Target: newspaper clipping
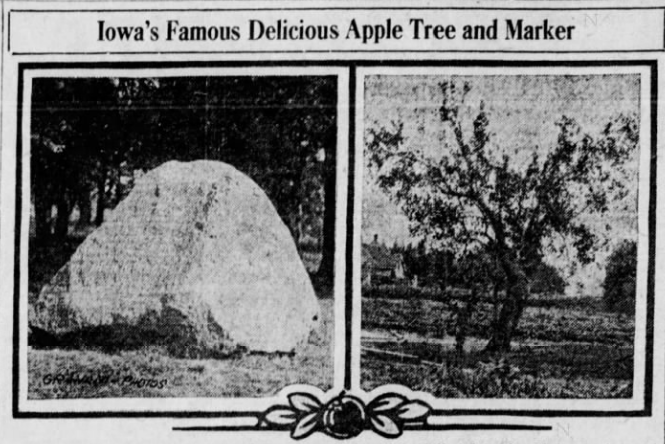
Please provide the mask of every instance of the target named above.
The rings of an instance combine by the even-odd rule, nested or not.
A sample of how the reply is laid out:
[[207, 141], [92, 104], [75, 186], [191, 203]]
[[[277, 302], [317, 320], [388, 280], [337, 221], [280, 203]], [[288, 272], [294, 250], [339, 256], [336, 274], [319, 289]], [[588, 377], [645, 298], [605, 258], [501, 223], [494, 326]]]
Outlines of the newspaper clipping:
[[70, 443], [327, 442], [354, 438], [356, 442], [493, 443], [663, 443], [665, 439], [665, 319], [661, 206], [664, 96], [665, 2], [421, 2], [365, 1], [70, 2], [2, 0], [0, 210], [0, 442]]

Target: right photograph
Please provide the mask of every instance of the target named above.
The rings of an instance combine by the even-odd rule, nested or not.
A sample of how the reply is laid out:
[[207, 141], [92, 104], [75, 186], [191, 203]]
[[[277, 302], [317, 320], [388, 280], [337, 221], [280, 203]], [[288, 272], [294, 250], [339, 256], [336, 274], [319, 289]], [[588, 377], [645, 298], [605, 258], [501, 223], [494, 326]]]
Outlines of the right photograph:
[[635, 365], [636, 340], [644, 341], [635, 320], [646, 296], [646, 234], [642, 232], [637, 202], [648, 178], [640, 174], [641, 78], [638, 74], [593, 74], [505, 73], [495, 70], [498, 75], [374, 74], [364, 76], [362, 215], [361, 238], [361, 388], [368, 391], [387, 384], [397, 384], [441, 398], [549, 398], [624, 399], [634, 397]]

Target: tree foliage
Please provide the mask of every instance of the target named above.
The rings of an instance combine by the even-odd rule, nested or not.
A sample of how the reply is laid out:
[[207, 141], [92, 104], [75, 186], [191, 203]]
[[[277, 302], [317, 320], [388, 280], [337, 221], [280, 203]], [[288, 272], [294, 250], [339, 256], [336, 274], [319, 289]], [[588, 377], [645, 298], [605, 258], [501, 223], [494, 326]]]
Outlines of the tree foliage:
[[546, 263], [542, 263], [536, 267], [532, 276], [531, 292], [535, 294], [554, 295], [564, 293], [566, 285], [565, 280], [561, 276], [559, 271], [554, 267]]
[[[336, 83], [333, 77], [243, 77], [92, 78], [34, 79], [33, 84], [31, 130], [32, 195], [35, 212], [36, 237], [40, 242], [61, 239], [68, 235], [68, 223], [73, 210], [78, 206], [81, 223], [102, 223], [105, 209], [114, 207], [128, 192], [132, 185], [135, 173], [149, 170], [168, 160], [214, 159], [229, 163], [248, 175], [264, 189], [297, 240], [309, 236], [331, 243], [334, 219], [334, 176], [336, 129]], [[92, 216], [92, 202], [96, 208], [96, 214]]]
[[489, 116], [480, 102], [470, 131], [465, 131], [461, 110], [470, 87], [468, 83], [460, 85], [453, 81], [440, 83], [442, 98], [439, 116], [447, 134], [438, 150], [425, 150], [408, 146], [403, 135], [404, 123], [395, 123], [392, 128], [369, 128], [367, 136], [368, 159], [380, 188], [390, 195], [410, 220], [413, 234], [424, 236], [462, 255], [482, 251], [492, 255], [505, 278], [502, 284], [506, 295], [493, 336], [487, 349], [498, 351], [507, 350], [525, 305], [532, 277], [542, 262], [546, 241], [556, 235], [564, 236], [572, 240], [581, 262], [593, 260], [594, 234], [579, 216], [584, 213], [608, 211], [608, 204], [605, 187], [610, 180], [612, 168], [626, 159], [638, 142], [637, 123], [633, 117], [622, 115], [608, 123], [600, 137], [594, 138], [584, 132], [573, 118], [562, 116], [556, 123], [559, 129], [557, 141], [544, 154], [535, 146], [529, 157], [520, 162], [503, 147], [494, 147], [489, 129]]
[[633, 241], [624, 241], [615, 248], [607, 259], [606, 274], [603, 284], [603, 297], [607, 307], [613, 310], [631, 315], [634, 313], [636, 292], [637, 254], [637, 244]]

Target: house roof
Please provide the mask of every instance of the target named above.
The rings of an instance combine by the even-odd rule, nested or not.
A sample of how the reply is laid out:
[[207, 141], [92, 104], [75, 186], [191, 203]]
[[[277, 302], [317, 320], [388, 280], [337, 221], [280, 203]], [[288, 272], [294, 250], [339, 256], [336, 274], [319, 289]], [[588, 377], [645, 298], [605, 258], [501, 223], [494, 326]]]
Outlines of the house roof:
[[395, 268], [398, 264], [402, 262], [402, 257], [398, 254], [394, 254], [384, 245], [373, 243], [371, 244], [363, 244], [362, 249], [362, 262], [363, 266], [386, 270]]

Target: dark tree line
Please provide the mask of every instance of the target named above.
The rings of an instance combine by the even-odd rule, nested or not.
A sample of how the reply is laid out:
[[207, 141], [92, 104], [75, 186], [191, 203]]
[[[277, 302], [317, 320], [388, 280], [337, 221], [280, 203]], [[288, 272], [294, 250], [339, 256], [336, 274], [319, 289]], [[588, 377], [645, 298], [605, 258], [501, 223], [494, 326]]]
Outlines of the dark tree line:
[[80, 224], [102, 224], [105, 209], [114, 207], [131, 189], [136, 172], [149, 170], [168, 160], [190, 161], [200, 159], [220, 160], [229, 163], [252, 178], [267, 193], [297, 241], [306, 237], [319, 239], [324, 256], [320, 270], [321, 275], [331, 277], [333, 247], [336, 131], [336, 80], [332, 77], [243, 77], [88, 78], [35, 79], [33, 83], [31, 127], [31, 190], [35, 224], [35, 241], [43, 244], [64, 239], [69, 233], [69, 223], [74, 209], [78, 208]]
[[636, 287], [637, 269], [637, 243], [633, 241], [624, 240], [612, 251], [607, 260], [606, 275], [603, 284], [603, 295], [605, 303], [609, 309], [631, 316], [635, 314]]
[[[492, 256], [488, 252], [478, 251], [457, 258], [453, 251], [444, 249], [428, 249], [424, 238], [416, 244], [394, 245], [391, 249], [393, 253], [398, 254], [403, 258], [406, 277], [420, 286], [435, 287], [443, 291], [452, 288], [468, 288], [468, 277], [472, 269], [481, 270], [492, 270], [482, 274], [483, 279], [474, 279], [474, 283], [482, 283], [485, 289], [482, 293], [492, 292], [494, 284], [502, 282], [503, 276], [496, 262], [492, 264]], [[559, 295], [565, 292], [566, 282], [556, 268], [546, 263], [542, 262], [534, 268], [531, 284], [531, 292], [535, 294], [548, 295]]]

